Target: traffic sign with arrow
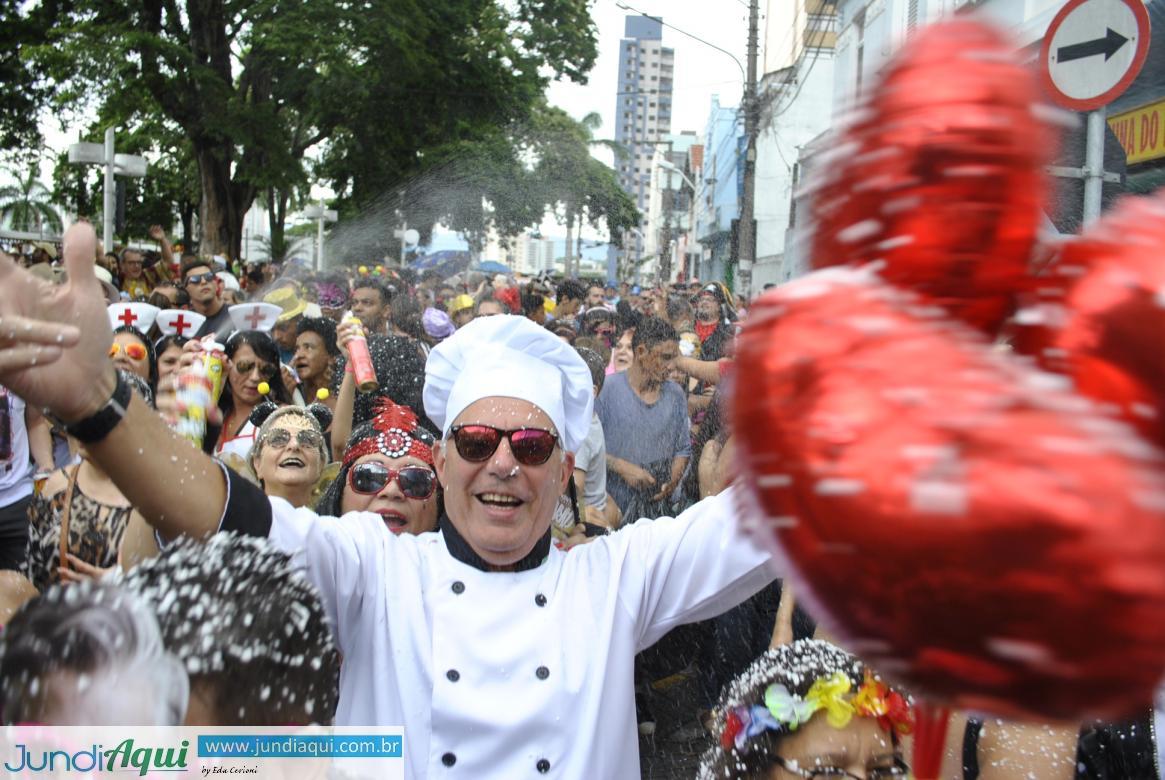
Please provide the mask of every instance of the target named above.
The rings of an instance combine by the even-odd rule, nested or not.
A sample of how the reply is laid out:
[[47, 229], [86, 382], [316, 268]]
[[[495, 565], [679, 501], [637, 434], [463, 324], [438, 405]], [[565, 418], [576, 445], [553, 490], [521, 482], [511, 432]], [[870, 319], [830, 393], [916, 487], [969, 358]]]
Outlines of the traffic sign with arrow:
[[1142, 0], [1069, 0], [1051, 22], [1043, 40], [1040, 61], [1043, 86], [1051, 98], [1059, 105], [1076, 111], [1088, 111], [1106, 105], [1120, 95], [1133, 81], [1143, 65], [1150, 42], [1148, 14]]
[[1122, 47], [1127, 43], [1129, 39], [1108, 27], [1105, 37], [1085, 42], [1061, 47], [1057, 50], [1056, 59], [1061, 64], [1076, 60], [1103, 54], [1106, 62]]

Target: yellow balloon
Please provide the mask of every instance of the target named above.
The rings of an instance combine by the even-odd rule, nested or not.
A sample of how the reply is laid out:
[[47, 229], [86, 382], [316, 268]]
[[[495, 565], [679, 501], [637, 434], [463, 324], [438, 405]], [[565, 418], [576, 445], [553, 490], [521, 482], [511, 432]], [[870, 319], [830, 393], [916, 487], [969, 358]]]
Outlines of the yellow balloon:
[[366, 274], [368, 273], [368, 269], [367, 267], [362, 265], [358, 269], [360, 274]]
[[320, 388], [316, 394], [316, 399], [320, 401], [325, 401], [330, 395], [330, 391], [326, 388]]
[[258, 384], [257, 388], [258, 392], [262, 395], [267, 395], [270, 391], [270, 386], [267, 382], [263, 381]]

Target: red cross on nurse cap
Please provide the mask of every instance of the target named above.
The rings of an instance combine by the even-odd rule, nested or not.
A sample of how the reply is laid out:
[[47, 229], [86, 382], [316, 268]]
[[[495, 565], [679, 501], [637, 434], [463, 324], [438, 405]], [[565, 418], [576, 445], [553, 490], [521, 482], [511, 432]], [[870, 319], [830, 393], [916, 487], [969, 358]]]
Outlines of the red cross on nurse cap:
[[236, 331], [255, 330], [266, 332], [270, 331], [283, 311], [280, 307], [274, 304], [262, 302], [251, 302], [229, 306], [229, 315]]
[[155, 306], [142, 302], [119, 302], [111, 304], [107, 307], [111, 327], [115, 330], [124, 326], [130, 326], [144, 334], [150, 330], [160, 310]]
[[193, 337], [205, 322], [206, 317], [195, 312], [178, 309], [168, 309], [158, 312], [156, 323], [162, 334], [166, 336], [179, 336], [187, 338]]

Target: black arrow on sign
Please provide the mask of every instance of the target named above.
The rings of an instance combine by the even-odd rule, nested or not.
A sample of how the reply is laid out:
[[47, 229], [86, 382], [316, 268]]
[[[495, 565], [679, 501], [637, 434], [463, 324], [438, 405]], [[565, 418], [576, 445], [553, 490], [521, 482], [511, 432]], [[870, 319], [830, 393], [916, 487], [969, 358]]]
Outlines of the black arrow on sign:
[[1057, 62], [1062, 63], [1093, 56], [1104, 53], [1105, 62], [1109, 60], [1129, 39], [1110, 28], [1106, 28], [1106, 37], [1057, 48]]

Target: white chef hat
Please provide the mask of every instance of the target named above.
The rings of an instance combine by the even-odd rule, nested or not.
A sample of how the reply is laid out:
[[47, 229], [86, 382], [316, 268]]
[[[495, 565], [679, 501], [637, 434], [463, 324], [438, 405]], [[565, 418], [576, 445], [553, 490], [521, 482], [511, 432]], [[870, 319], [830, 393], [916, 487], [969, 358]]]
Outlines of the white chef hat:
[[487, 317], [473, 320], [432, 349], [427, 361], [423, 397], [426, 414], [447, 436], [458, 415], [474, 402], [487, 397], [510, 397], [528, 401], [546, 413], [553, 423], [565, 450], [575, 453], [588, 434], [593, 411], [593, 389], [591, 373], [583, 360], [572, 347], [544, 328], [523, 317]]

